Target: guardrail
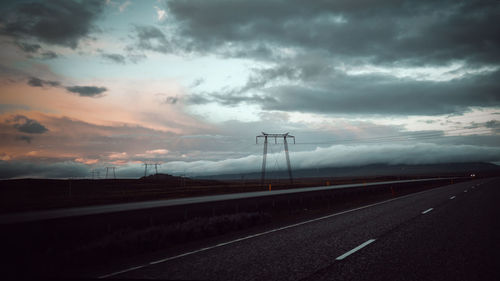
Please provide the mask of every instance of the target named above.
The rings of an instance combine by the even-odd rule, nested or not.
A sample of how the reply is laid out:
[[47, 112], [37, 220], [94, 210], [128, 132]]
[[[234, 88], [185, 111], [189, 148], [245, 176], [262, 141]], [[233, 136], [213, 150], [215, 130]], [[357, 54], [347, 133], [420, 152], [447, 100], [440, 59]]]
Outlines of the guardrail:
[[[176, 207], [190, 208], [194, 205], [204, 205], [211, 204], [220, 205], [220, 203], [225, 203], [234, 204], [236, 209], [240, 209], [240, 205], [248, 205], [249, 201], [255, 202], [274, 200], [273, 205], [276, 205], [276, 200], [283, 199], [288, 196], [291, 199], [299, 195], [302, 200], [320, 195], [339, 195], [354, 192], [358, 192], [374, 191], [388, 185], [393, 187], [402, 185], [426, 182], [445, 181], [451, 181], [465, 178], [451, 177], [446, 178], [435, 178], [408, 180], [377, 182], [357, 184], [350, 184], [301, 188], [267, 191], [236, 193], [208, 196], [192, 197], [176, 199], [139, 202], [93, 206], [42, 211], [17, 213], [0, 215], [0, 224], [8, 224], [39, 221], [57, 219], [70, 218], [95, 215], [103, 215], [124, 212], [141, 211], [155, 209], [162, 209]], [[185, 209], [185, 213], [190, 211]]]

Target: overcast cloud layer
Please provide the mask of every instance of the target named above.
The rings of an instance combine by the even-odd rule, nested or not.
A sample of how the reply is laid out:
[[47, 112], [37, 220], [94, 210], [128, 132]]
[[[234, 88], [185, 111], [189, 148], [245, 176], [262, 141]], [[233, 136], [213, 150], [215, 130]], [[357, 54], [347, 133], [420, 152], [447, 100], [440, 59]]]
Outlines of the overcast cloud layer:
[[[167, 1], [166, 5], [178, 21], [179, 37], [171, 40], [186, 49], [201, 52], [213, 51], [224, 56], [234, 56], [254, 59], [267, 64], [272, 63], [275, 67], [255, 70], [256, 79], [250, 79], [245, 87], [220, 93], [205, 93], [205, 99], [192, 99], [196, 103], [205, 102], [257, 104], [269, 110], [333, 113], [428, 115], [458, 113], [466, 111], [470, 106], [498, 106], [500, 101], [498, 64], [500, 56], [500, 30], [497, 17], [500, 12], [499, 4], [491, 1], [381, 1], [371, 6], [370, 2], [348, 1], [234, 1]], [[450, 66], [447, 81], [434, 81], [437, 77], [404, 77], [417, 67], [435, 67]], [[389, 73], [363, 74], [362, 69], [374, 65], [388, 69]], [[346, 75], [342, 68], [347, 64], [351, 71], [358, 69], [359, 75]], [[459, 74], [468, 72], [474, 73], [465, 77]], [[168, 45], [162, 36], [161, 45]], [[245, 13], [235, 13], [238, 9]]]
[[418, 164], [474, 161], [499, 162], [500, 70], [500, 1], [395, 1], [205, 0], [169, 0], [147, 1], [110, 0], [27, 0], [0, 2], [0, 178], [31, 176], [42, 177], [88, 177], [91, 170], [117, 165], [122, 176], [139, 176], [143, 162], [163, 163], [161, 171], [176, 174], [211, 174], [260, 170], [262, 146], [255, 144], [255, 136], [261, 133], [292, 133], [298, 144], [290, 147], [292, 166], [298, 168], [374, 164]]

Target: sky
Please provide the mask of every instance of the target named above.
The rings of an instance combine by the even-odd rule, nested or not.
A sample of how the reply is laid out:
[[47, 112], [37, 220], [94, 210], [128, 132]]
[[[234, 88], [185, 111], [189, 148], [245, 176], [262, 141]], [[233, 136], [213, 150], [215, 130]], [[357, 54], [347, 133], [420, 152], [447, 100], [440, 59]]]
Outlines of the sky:
[[[56, 0], [28, 1], [2, 1], [0, 5], [0, 178], [87, 178], [98, 173], [103, 178], [107, 167], [116, 167], [117, 177], [141, 177], [144, 173], [144, 163], [159, 163], [161, 173], [189, 176], [255, 172], [261, 169], [263, 144], [254, 138], [262, 133], [289, 133], [296, 138], [289, 146], [292, 169], [357, 166], [372, 164], [423, 164], [481, 162], [500, 163], [500, 1], [396, 1], [390, 0], [362, 1], [184, 0], [90, 0], [86, 1]], [[268, 169], [284, 169], [283, 140], [269, 144]]]

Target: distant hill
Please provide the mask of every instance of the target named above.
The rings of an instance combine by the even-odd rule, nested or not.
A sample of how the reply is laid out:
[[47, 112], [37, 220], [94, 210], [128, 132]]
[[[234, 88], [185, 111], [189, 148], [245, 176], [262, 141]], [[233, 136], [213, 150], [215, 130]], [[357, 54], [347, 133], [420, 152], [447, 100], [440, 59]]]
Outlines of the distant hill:
[[145, 181], [152, 180], [177, 180], [182, 179], [182, 177], [174, 176], [173, 176], [169, 174], [160, 173], [156, 174], [153, 174], [146, 176], [141, 177], [140, 180], [147, 180]]
[[[438, 175], [461, 174], [467, 175], [474, 174], [496, 174], [500, 176], [500, 166], [489, 163], [449, 163], [445, 164], [408, 165], [396, 165], [378, 164], [354, 167], [326, 168], [310, 169], [292, 170], [293, 178], [307, 178], [330, 177], [363, 177], [386, 176], [405, 176], [428, 175]], [[252, 173], [228, 174], [195, 177], [201, 179], [226, 180], [231, 180], [250, 179], [259, 179], [261, 176], [260, 172]], [[267, 178], [288, 178], [287, 170], [282, 171], [269, 171], [266, 175]]]

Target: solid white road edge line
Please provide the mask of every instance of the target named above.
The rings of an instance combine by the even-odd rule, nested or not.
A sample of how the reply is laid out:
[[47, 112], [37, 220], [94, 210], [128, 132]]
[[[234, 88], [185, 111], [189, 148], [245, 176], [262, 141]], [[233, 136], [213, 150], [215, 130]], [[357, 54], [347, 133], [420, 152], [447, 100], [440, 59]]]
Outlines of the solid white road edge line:
[[422, 214], [425, 214], [433, 210], [433, 208], [430, 208], [422, 212]]
[[240, 238], [226, 242], [220, 243], [213, 246], [203, 248], [189, 252], [166, 258], [150, 262], [146, 264], [115, 272], [107, 274], [97, 277], [98, 279], [102, 279], [121, 274], [127, 272], [142, 268], [147, 266], [157, 264], [179, 258], [193, 254], [209, 250], [223, 246], [235, 243], [264, 235], [275, 232], [321, 220], [352, 212], [375, 206], [380, 205], [397, 200], [406, 198], [412, 196], [429, 192], [436, 190], [437, 189], [430, 189], [402, 196], [371, 204], [348, 210], [336, 213], [313, 219], [282, 227], [259, 233]]
[[143, 265], [139, 266], [133, 267], [116, 272], [104, 275], [103, 275], [97, 278], [101, 279], [109, 277], [120, 274], [135, 270], [145, 267], [147, 265]]
[[342, 260], [352, 254], [370, 244], [374, 242], [376, 240], [374, 239], [370, 239], [358, 246], [347, 252], [340, 256], [335, 259], [338, 260]]

